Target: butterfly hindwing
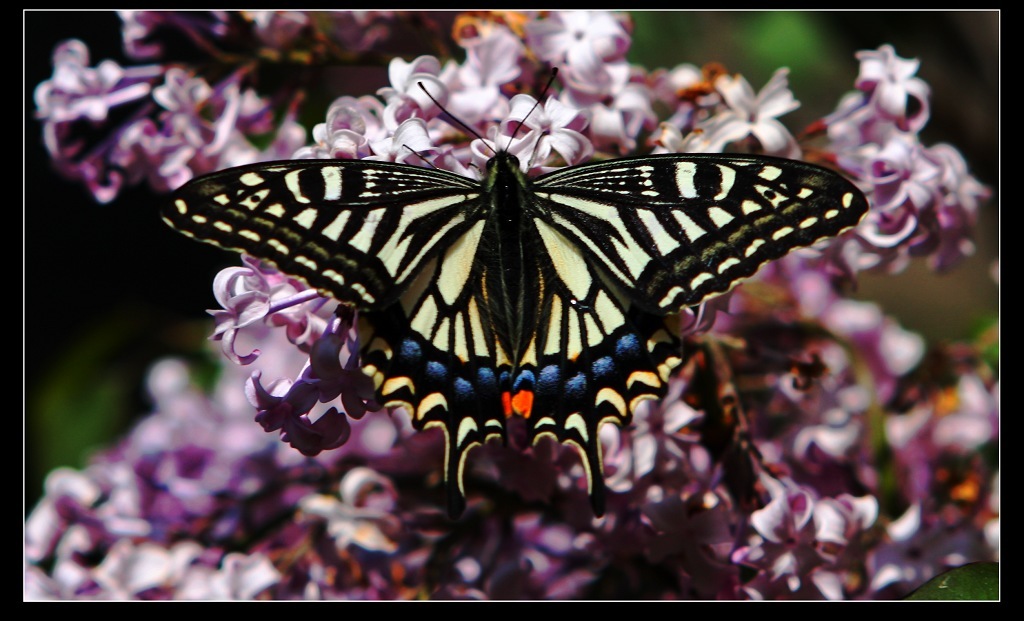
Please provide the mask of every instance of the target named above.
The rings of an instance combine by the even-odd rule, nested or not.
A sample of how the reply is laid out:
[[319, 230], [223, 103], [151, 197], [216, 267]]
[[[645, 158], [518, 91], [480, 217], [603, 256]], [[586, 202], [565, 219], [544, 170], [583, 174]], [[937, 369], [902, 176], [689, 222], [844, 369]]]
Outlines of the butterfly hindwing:
[[599, 430], [606, 421], [623, 427], [629, 423], [633, 412], [643, 400], [663, 397], [670, 372], [680, 363], [677, 315], [658, 316], [640, 309], [594, 264], [587, 263], [571, 242], [538, 218], [534, 223], [547, 252], [537, 253], [541, 304], [535, 342], [519, 360], [518, 371], [512, 391], [514, 401], [527, 393], [529, 407], [516, 409], [516, 413], [525, 416], [533, 443], [546, 436], [577, 448], [586, 472], [588, 489], [596, 515], [604, 513], [604, 487]]
[[[445, 477], [450, 515], [460, 515], [464, 505], [463, 475], [469, 450], [493, 438], [505, 441], [505, 412], [502, 399], [502, 386], [508, 383], [510, 364], [506, 355], [500, 353], [500, 340], [495, 332], [483, 287], [483, 271], [471, 257], [458, 261], [452, 255], [478, 244], [471, 239], [461, 239], [439, 259], [432, 259], [395, 305], [378, 311], [363, 312], [360, 316], [360, 336], [364, 369], [374, 380], [382, 403], [390, 407], [405, 407], [418, 431], [437, 427], [443, 431], [445, 446]], [[471, 238], [479, 227], [472, 227], [463, 235]], [[460, 280], [458, 288], [450, 279]]]

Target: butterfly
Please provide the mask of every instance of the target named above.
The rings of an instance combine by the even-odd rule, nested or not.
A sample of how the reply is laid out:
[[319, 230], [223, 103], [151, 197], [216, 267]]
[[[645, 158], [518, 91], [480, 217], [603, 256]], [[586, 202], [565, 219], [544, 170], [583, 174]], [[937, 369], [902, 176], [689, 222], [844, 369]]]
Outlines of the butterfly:
[[415, 429], [441, 428], [446, 442], [444, 462], [449, 514], [456, 518], [465, 508], [464, 476], [469, 450], [492, 439], [507, 441], [507, 419], [522, 416], [532, 443], [546, 436], [579, 450], [595, 515], [604, 514], [605, 494], [598, 430], [606, 422], [626, 426], [640, 402], [664, 396], [670, 375], [681, 362], [680, 313], [728, 290], [773, 259], [854, 227], [869, 209], [866, 199], [854, 184], [835, 172], [803, 162], [746, 154], [662, 154], [585, 163], [529, 179], [512, 154], [499, 150], [488, 163], [480, 181], [433, 168], [364, 160], [309, 160], [260, 163], [228, 169], [194, 179], [175, 192], [162, 217], [169, 225], [192, 238], [263, 259], [334, 299], [357, 307], [363, 371], [374, 380], [379, 403], [408, 410]]

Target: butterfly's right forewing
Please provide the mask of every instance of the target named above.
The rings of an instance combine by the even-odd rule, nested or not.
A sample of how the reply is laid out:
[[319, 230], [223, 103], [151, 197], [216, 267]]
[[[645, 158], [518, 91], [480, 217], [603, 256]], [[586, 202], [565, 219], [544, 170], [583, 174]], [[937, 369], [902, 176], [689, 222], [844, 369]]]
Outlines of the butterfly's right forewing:
[[669, 154], [629, 158], [565, 168], [536, 180], [538, 203], [544, 216], [646, 310], [662, 314], [674, 313], [727, 291], [769, 261], [854, 227], [867, 212], [868, 202], [856, 186], [837, 173], [805, 162], [739, 154]]

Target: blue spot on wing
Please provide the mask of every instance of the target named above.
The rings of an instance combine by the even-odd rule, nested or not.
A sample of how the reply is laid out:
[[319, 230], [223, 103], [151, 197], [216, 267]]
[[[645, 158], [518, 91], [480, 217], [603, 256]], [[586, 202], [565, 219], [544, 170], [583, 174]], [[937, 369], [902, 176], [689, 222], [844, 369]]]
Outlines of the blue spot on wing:
[[560, 388], [561, 382], [561, 370], [559, 366], [555, 365], [550, 365], [543, 368], [540, 372], [537, 384], [537, 392], [545, 394], [556, 391]]
[[617, 341], [615, 355], [620, 358], [627, 359], [635, 357], [641, 353], [642, 348], [636, 334], [629, 333], [624, 335]]
[[616, 370], [616, 365], [614, 359], [609, 356], [605, 356], [598, 359], [593, 363], [592, 368], [593, 373], [596, 378], [603, 379], [613, 376]]
[[454, 384], [454, 389], [457, 401], [475, 402], [476, 398], [476, 389], [473, 383], [463, 378], [460, 377], [455, 379]]
[[426, 375], [430, 381], [443, 384], [447, 383], [447, 380], [449, 371], [446, 365], [436, 361], [429, 361], [426, 366]]
[[399, 355], [404, 359], [411, 361], [418, 360], [422, 355], [422, 350], [419, 344], [415, 341], [411, 339], [403, 339]]
[[493, 369], [488, 367], [484, 367], [477, 369], [477, 378], [476, 383], [481, 388], [484, 393], [488, 394], [497, 393], [498, 381]]
[[523, 390], [533, 390], [535, 383], [535, 378], [532, 371], [523, 369], [516, 377], [513, 386], [513, 394]]
[[580, 372], [565, 383], [565, 391], [568, 397], [572, 399], [580, 399], [585, 398], [587, 386], [587, 379], [585, 374]]

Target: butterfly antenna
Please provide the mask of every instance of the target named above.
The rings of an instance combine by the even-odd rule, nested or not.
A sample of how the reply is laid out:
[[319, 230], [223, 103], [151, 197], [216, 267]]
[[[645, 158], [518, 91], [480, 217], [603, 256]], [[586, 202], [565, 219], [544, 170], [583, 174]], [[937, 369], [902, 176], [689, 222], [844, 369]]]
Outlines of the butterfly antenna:
[[409, 146], [405, 144], [401, 145], [408, 150], [426, 164], [430, 168], [436, 170], [440, 169], [431, 161], [420, 152], [413, 149]]
[[558, 71], [557, 67], [553, 67], [548, 81], [540, 93], [534, 104], [525, 116], [519, 120], [515, 128], [510, 137], [508, 147], [507, 145], [506, 150], [510, 147], [512, 142], [523, 126], [525, 122], [540, 104], [550, 89], [557, 76]]
[[481, 135], [473, 128], [449, 112], [426, 88], [422, 82], [417, 82], [418, 85], [432, 102], [436, 105], [450, 122], [457, 125], [479, 140], [490, 149], [493, 154], [494, 149], [490, 147]]

